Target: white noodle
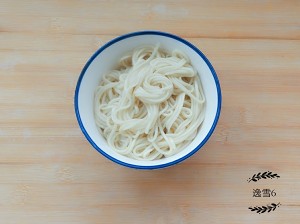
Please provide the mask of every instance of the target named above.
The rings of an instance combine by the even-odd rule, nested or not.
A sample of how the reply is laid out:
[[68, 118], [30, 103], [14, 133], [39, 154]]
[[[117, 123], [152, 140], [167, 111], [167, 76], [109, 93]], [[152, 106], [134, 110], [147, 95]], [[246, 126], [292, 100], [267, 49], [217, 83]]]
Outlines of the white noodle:
[[201, 83], [197, 73], [190, 63], [189, 58], [180, 51], [174, 50], [171, 54], [161, 49], [157, 46], [147, 46], [139, 47], [129, 54], [125, 55], [120, 61], [117, 68], [104, 76], [99, 86], [95, 89], [94, 110], [96, 124], [100, 132], [107, 141], [108, 145], [117, 152], [128, 157], [140, 160], [153, 160], [171, 156], [179, 152], [194, 139], [204, 119], [205, 109], [205, 99]]

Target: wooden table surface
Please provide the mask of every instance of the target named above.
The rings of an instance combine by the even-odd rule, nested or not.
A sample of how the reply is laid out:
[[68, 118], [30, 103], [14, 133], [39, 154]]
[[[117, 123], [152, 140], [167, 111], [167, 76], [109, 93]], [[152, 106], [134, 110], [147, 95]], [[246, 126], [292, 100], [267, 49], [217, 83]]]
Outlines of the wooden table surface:
[[[23, 1], [0, 0], [0, 7], [0, 212], [0, 224], [48, 224], [141, 223], [146, 224], [208, 223], [249, 224], [300, 223], [300, 20], [300, 1], [157, 1], [62, 0], [46, 1], [31, 0]], [[211, 61], [220, 79], [223, 97], [221, 116], [217, 128], [208, 143], [195, 155], [181, 164], [163, 170], [149, 171], [134, 170], [117, 165], [103, 157], [86, 141], [78, 126], [74, 113], [73, 102], [74, 90], [80, 71], [93, 52], [110, 39], [125, 33], [145, 29], [161, 30], [182, 36], [200, 48]], [[279, 174], [280, 178], [246, 182], [252, 175], [264, 171], [269, 171]], [[281, 206], [269, 213], [257, 214], [247, 207], [268, 205], [280, 202]], [[277, 193], [275, 197], [253, 197], [253, 189], [270, 189]]]

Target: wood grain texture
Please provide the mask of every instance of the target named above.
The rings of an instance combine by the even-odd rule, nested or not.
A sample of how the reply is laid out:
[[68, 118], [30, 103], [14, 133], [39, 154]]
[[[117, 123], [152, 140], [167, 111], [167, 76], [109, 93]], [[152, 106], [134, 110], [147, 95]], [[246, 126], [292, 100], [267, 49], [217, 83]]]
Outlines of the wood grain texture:
[[[231, 223], [265, 223], [300, 223], [300, 100], [300, 1], [103, 1], [65, 1], [12, 1], [2, 0], [0, 4], [0, 206], [0, 221], [5, 224], [43, 224], [146, 223], [168, 224], [173, 223]], [[220, 121], [212, 137], [202, 150], [183, 163], [170, 168], [154, 171], [139, 171], [118, 166], [99, 155], [84, 138], [77, 124], [73, 107], [74, 90], [79, 73], [91, 54], [103, 44], [117, 35], [141, 29], [156, 29], [171, 32], [182, 36], [200, 48], [207, 56], [215, 67], [222, 87], [223, 103]], [[272, 213], [257, 215], [248, 210], [249, 206], [262, 205], [279, 201], [283, 205]], [[282, 178], [248, 183], [247, 179], [255, 173], [268, 170], [278, 173]], [[277, 194], [275, 198], [253, 198], [252, 191], [257, 188], [274, 188]]]

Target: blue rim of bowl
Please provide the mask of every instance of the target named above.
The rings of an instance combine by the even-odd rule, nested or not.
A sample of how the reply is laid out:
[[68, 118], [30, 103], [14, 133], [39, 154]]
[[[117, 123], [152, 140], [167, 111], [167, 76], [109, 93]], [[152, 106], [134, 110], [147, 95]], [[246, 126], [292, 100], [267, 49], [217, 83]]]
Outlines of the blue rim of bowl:
[[[82, 131], [86, 138], [95, 149], [104, 156], [114, 162], [123, 166], [138, 169], [158, 169], [168, 167], [184, 161], [198, 151], [208, 140], [212, 134], [218, 122], [221, 110], [221, 105], [222, 99], [221, 90], [218, 78], [216, 73], [213, 67], [210, 62], [207, 58], [199, 49], [189, 42], [176, 35], [160, 31], [145, 30], [147, 31], [140, 31], [128, 33], [115, 38], [105, 44], [97, 50], [87, 62], [82, 70], [77, 83], [75, 93], [74, 102], [74, 106], [77, 119], [79, 125]], [[136, 36], [140, 36], [142, 35], [157, 35], [166, 37], [174, 39], [186, 45], [195, 51], [205, 62], [208, 66], [214, 78], [217, 90], [218, 98], [217, 110], [213, 124], [211, 128], [206, 136], [199, 145], [186, 155], [178, 159], [165, 164], [146, 166], [132, 164], [121, 161], [109, 155], [102, 150], [92, 139], [87, 132], [82, 122], [79, 111], [78, 104], [78, 99], [79, 91], [82, 79], [84, 76], [86, 71], [95, 58], [103, 51], [110, 46], [124, 39]]]

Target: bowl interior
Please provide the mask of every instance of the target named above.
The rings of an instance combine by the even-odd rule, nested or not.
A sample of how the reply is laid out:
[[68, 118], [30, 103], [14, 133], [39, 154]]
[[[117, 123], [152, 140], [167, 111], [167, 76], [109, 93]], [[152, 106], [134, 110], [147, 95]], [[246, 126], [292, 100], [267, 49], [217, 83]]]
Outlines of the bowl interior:
[[[171, 163], [177, 161], [199, 149], [205, 142], [213, 130], [216, 121], [215, 119], [218, 114], [218, 106], [219, 100], [217, 83], [209, 67], [205, 61], [192, 47], [181, 41], [172, 37], [153, 34], [137, 35], [118, 39], [110, 42], [99, 50], [95, 54], [86, 65], [79, 80], [77, 88], [77, 98], [75, 99], [77, 106], [77, 115], [79, 118], [79, 123], [85, 135], [95, 148], [104, 155], [117, 162], [124, 165], [129, 165], [148, 167], [158, 166]], [[152, 161], [140, 161], [123, 156], [117, 153], [109, 147], [105, 140], [98, 131], [94, 120], [93, 107], [94, 91], [101, 79], [102, 75], [110, 71], [115, 67], [119, 60], [124, 54], [138, 46], [147, 44], [156, 45], [158, 42], [162, 48], [170, 51], [177, 49], [182, 51], [188, 55], [194, 68], [197, 70], [201, 80], [206, 100], [206, 109], [205, 118], [197, 135], [193, 141], [182, 151], [170, 157]]]

